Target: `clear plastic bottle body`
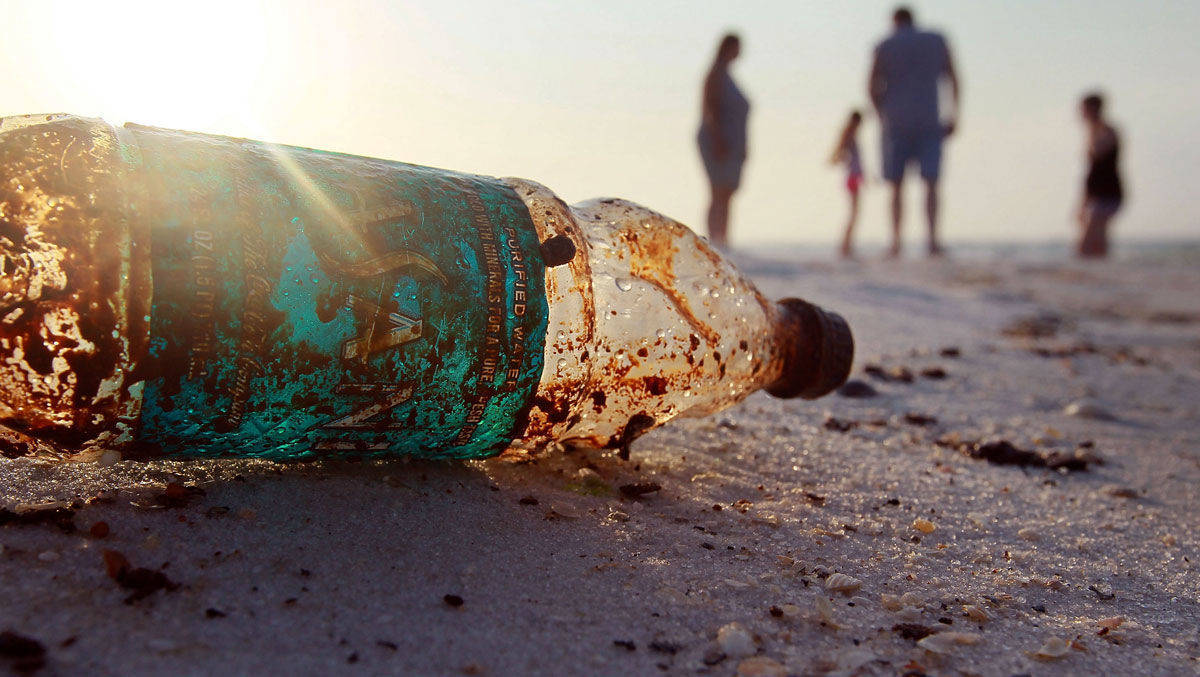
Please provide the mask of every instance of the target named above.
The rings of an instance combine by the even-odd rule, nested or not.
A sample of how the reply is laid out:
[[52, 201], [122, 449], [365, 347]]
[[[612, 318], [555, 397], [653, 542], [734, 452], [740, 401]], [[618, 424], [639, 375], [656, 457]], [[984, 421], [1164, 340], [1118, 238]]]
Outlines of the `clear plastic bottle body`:
[[571, 264], [547, 270], [547, 295], [550, 309], [544, 370], [524, 438], [529, 442], [575, 438], [600, 446], [621, 447], [639, 433], [681, 415], [702, 416], [726, 408], [779, 378], [783, 365], [778, 345], [777, 309], [751, 283], [703, 239], [678, 222], [631, 202], [601, 198], [568, 207], [544, 186], [512, 178], [509, 182], [526, 202], [542, 237], [567, 234], [576, 244], [578, 253]]

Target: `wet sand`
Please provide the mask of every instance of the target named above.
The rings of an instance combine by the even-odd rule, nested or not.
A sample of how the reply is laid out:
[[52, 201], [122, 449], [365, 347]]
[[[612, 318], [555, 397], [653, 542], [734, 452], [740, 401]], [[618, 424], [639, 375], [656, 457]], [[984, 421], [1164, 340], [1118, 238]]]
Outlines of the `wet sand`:
[[[1200, 536], [1200, 269], [1189, 265], [896, 263], [778, 265], [749, 262], [744, 266], [769, 296], [798, 295], [846, 314], [860, 346], [853, 377], [877, 391], [874, 397], [782, 402], [761, 394], [714, 418], [680, 420], [635, 442], [629, 463], [595, 449], [549, 452], [530, 462], [277, 464], [244, 461], [60, 466], [0, 457], [0, 508], [64, 499], [85, 504], [37, 522], [0, 525], [0, 626], [41, 643], [44, 675], [214, 674], [763, 674], [1194, 674], [1200, 667]], [[1000, 465], [991, 440], [1064, 467]], [[104, 549], [122, 553], [129, 566], [106, 572]], [[40, 659], [7, 657], [0, 640], [0, 666], [35, 665]], [[641, 496], [623, 485], [659, 484]], [[90, 532], [99, 521], [109, 529], [102, 538]]]

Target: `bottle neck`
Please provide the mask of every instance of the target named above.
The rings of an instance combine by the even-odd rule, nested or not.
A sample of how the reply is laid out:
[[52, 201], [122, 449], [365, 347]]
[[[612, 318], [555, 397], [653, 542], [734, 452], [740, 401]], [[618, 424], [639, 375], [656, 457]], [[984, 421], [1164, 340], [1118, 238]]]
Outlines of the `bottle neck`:
[[776, 343], [780, 348], [779, 375], [765, 387], [767, 392], [776, 397], [813, 399], [823, 396], [840, 386], [847, 378], [853, 361], [854, 347], [853, 339], [847, 324], [842, 317], [797, 298], [786, 298], [776, 302]]

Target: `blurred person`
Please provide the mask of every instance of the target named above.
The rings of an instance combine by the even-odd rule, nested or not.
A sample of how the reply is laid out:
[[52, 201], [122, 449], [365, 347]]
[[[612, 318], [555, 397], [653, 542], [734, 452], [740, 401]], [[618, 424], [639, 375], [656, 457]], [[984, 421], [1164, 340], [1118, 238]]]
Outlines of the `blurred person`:
[[[929, 230], [929, 254], [936, 257], [943, 253], [937, 232], [938, 202], [937, 184], [939, 179], [943, 138], [952, 134], [958, 123], [960, 86], [953, 60], [945, 38], [937, 32], [916, 29], [910, 8], [900, 7], [893, 14], [894, 32], [875, 47], [868, 87], [870, 98], [879, 115], [881, 123], [882, 176], [891, 186], [892, 243], [889, 256], [896, 257], [901, 253], [902, 186], [905, 170], [910, 163], [917, 163], [926, 186], [926, 213]], [[943, 125], [939, 102], [939, 86], [943, 80], [948, 81], [953, 101], [953, 110], [948, 123]]]
[[749, 103], [729, 73], [730, 64], [740, 55], [740, 39], [736, 34], [728, 33], [721, 39], [713, 62], [704, 82], [702, 101], [702, 120], [697, 139], [701, 155], [711, 186], [711, 200], [707, 218], [709, 240], [717, 247], [724, 248], [728, 247], [728, 223], [731, 198], [740, 184], [742, 168], [747, 156], [747, 123]]
[[1080, 112], [1087, 130], [1087, 151], [1088, 169], [1085, 181], [1084, 194], [1079, 211], [1080, 237], [1077, 253], [1081, 258], [1104, 258], [1108, 252], [1108, 224], [1120, 209], [1124, 196], [1118, 165], [1120, 141], [1117, 132], [1104, 118], [1104, 99], [1100, 93], [1088, 93], [1081, 101]]
[[840, 250], [841, 257], [845, 259], [853, 258], [853, 230], [857, 222], [860, 189], [863, 183], [863, 170], [857, 137], [857, 133], [861, 125], [862, 115], [855, 109], [850, 115], [841, 132], [830, 160], [832, 164], [843, 164], [846, 170], [846, 188], [849, 195], [850, 209]]

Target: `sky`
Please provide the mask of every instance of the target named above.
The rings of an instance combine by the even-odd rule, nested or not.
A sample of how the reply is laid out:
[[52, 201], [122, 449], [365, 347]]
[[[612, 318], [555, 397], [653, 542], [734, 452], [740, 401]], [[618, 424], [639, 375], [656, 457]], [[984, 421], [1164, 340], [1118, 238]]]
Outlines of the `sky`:
[[[872, 46], [888, 33], [894, 1], [816, 2], [742, 0], [738, 2], [511, 0], [286, 2], [207, 0], [203, 2], [0, 0], [5, 29], [0, 45], [0, 115], [63, 112], [326, 149], [490, 175], [524, 177], [544, 183], [569, 202], [602, 196], [624, 196], [702, 230], [708, 189], [695, 145], [701, 83], [721, 34], [732, 29], [743, 37], [743, 53], [732, 72], [751, 102], [750, 152], [730, 228], [735, 245], [832, 242], [839, 236], [846, 209], [843, 173], [826, 161], [849, 110], [867, 106], [865, 86]], [[943, 230], [948, 243], [1071, 239], [1083, 172], [1083, 130], [1076, 111], [1079, 95], [1097, 87], [1108, 94], [1110, 115], [1124, 137], [1123, 166], [1131, 199], [1114, 225], [1118, 239], [1200, 239], [1200, 212], [1192, 196], [1200, 162], [1200, 1], [911, 1], [919, 25], [946, 33], [963, 82], [961, 131], [948, 144], [943, 164]], [[864, 243], [884, 240], [886, 187], [878, 180], [878, 125], [870, 115], [860, 136], [869, 178], [858, 234]], [[919, 186], [912, 180], [905, 237], [915, 245], [924, 241]]]

